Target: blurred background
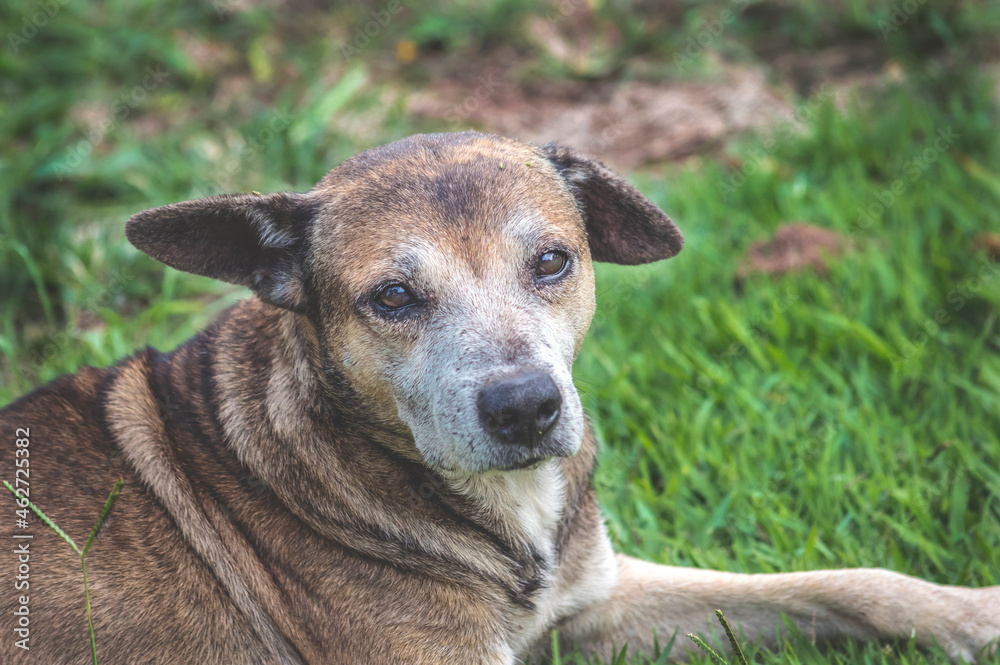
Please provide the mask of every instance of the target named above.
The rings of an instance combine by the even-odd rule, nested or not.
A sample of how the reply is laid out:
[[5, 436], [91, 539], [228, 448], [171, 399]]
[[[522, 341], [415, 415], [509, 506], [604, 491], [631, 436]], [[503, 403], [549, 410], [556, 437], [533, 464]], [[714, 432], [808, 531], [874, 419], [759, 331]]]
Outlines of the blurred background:
[[[417, 132], [481, 129], [537, 142], [562, 141], [622, 171], [679, 223], [688, 244], [677, 259], [641, 268], [598, 267], [598, 314], [575, 374], [603, 447], [597, 484], [613, 537], [621, 549], [658, 561], [758, 572], [867, 565], [884, 566], [948, 584], [1000, 583], [1000, 278], [1000, 3], [981, 0], [706, 0], [466, 0], [451, 3], [375, 0], [331, 6], [306, 0], [120, 1], [8, 0], [0, 10], [0, 404], [85, 364], [105, 366], [146, 344], [169, 350], [248, 292], [164, 268], [136, 252], [124, 239], [124, 221], [140, 209], [223, 192], [307, 190], [331, 167], [362, 150]], [[768, 658], [778, 662], [893, 662], [941, 661], [904, 644], [886, 653], [869, 646], [820, 656], [807, 642]]]

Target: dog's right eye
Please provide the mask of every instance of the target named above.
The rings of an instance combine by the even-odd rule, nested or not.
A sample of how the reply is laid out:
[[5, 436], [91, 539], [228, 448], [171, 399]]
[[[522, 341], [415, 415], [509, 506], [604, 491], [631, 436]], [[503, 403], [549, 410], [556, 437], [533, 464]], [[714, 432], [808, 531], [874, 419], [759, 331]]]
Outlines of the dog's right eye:
[[377, 301], [379, 305], [388, 310], [398, 310], [416, 303], [417, 299], [406, 287], [401, 284], [391, 284], [382, 288], [377, 295]]

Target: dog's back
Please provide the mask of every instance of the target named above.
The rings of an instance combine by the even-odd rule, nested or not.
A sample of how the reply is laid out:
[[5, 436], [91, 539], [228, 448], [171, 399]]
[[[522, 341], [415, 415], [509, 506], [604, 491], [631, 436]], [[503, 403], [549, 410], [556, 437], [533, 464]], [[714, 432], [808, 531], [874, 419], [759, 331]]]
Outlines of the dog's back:
[[[158, 402], [156, 372], [171, 367], [171, 356], [146, 349], [106, 369], [85, 368], [76, 374], [64, 376], [22, 398], [0, 412], [0, 431], [28, 440], [25, 447], [2, 446], [3, 468], [15, 469], [15, 459], [30, 459], [28, 485], [21, 489], [81, 548], [117, 478], [125, 480], [121, 494], [87, 557], [88, 580], [100, 650], [116, 654], [132, 654], [129, 663], [195, 662], [205, 657], [216, 662], [249, 663], [264, 662], [268, 653], [225, 589], [217, 583], [211, 565], [188, 546], [167, 507], [142, 479], [123, 451], [123, 439], [116, 434], [116, 412], [131, 410], [151, 428], [164, 427], [167, 415], [141, 409], [152, 405], [167, 409], [180, 406]], [[26, 652], [11, 639], [4, 639], [0, 652], [9, 654], [2, 662], [84, 663], [90, 660], [84, 615], [85, 599], [80, 557], [54, 531], [33, 518], [14, 545], [26, 551], [19, 595], [2, 594], [3, 615], [9, 617], [21, 607], [22, 594], [28, 601]], [[185, 457], [211, 475], [226, 465], [223, 452], [209, 433], [201, 442], [187, 441], [204, 447], [198, 457]]]

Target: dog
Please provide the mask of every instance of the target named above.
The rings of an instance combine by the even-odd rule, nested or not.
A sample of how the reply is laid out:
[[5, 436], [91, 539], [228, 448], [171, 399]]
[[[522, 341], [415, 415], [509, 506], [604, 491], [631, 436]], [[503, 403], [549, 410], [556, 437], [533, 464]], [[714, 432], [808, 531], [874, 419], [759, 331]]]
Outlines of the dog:
[[[121, 477], [125, 486], [86, 559], [99, 653], [105, 662], [254, 664], [383, 663], [479, 663], [507, 665], [546, 657], [555, 629], [561, 643], [607, 659], [615, 648], [648, 654], [675, 634], [712, 632], [717, 607], [750, 638], [772, 643], [783, 614], [821, 640], [910, 638], [971, 662], [1000, 635], [1000, 586], [977, 589], [941, 586], [889, 571], [868, 568], [754, 576], [656, 565], [613, 553], [591, 482], [597, 447], [570, 373], [595, 310], [593, 261], [636, 265], [669, 258], [682, 249], [682, 235], [670, 219], [618, 174], [571, 149], [467, 132], [416, 136], [362, 153], [332, 170], [308, 193], [224, 195], [142, 211], [127, 222], [127, 237], [138, 249], [177, 269], [248, 287], [255, 293], [170, 354], [147, 348], [115, 365], [61, 377], [2, 410], [0, 433], [26, 442], [2, 446], [7, 473], [30, 458], [30, 497], [79, 543], [85, 540], [112, 484]], [[30, 577], [20, 592], [3, 592], [3, 662], [89, 663], [79, 556], [39, 523], [30, 540]], [[30, 596], [30, 650], [13, 646], [10, 627], [21, 594]]]

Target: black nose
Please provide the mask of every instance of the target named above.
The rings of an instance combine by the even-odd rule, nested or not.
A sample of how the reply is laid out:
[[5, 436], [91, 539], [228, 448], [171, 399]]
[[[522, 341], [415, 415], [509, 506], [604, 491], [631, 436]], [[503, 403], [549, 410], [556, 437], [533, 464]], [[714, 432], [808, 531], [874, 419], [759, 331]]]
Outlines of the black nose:
[[505, 378], [487, 384], [481, 391], [478, 398], [478, 407], [481, 421], [485, 430], [504, 443], [520, 443], [526, 445], [535, 445], [553, 426], [559, 417], [561, 404], [561, 394], [550, 376], [546, 373], [532, 372]]

